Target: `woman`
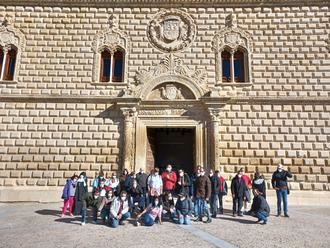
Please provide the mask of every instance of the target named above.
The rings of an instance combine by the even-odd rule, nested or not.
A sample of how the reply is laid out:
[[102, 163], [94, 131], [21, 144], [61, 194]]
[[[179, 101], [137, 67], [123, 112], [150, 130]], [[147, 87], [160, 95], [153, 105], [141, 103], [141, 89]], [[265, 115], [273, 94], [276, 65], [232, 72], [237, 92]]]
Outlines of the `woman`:
[[121, 176], [119, 177], [120, 191], [121, 191], [125, 190], [126, 192], [126, 184], [128, 179], [129, 173], [127, 169], [124, 169]]
[[68, 206], [69, 206], [69, 212], [70, 216], [73, 216], [73, 212], [74, 200], [76, 184], [78, 177], [78, 176], [74, 174], [71, 178], [67, 180], [63, 190], [62, 199], [64, 199], [64, 204], [61, 217], [64, 217]]
[[188, 175], [181, 169], [179, 171], [179, 176], [177, 180], [176, 190], [177, 194], [183, 193], [184, 195], [189, 194], [189, 190], [190, 180]]
[[262, 175], [258, 172], [256, 172], [254, 176], [253, 182], [252, 183], [252, 187], [253, 189], [257, 189], [259, 191], [260, 195], [262, 195], [266, 200], [266, 186], [265, 181]]
[[83, 199], [84, 195], [88, 192], [86, 172], [82, 172], [79, 176], [76, 186], [75, 195], [74, 200], [75, 198], [74, 209], [74, 215], [81, 215], [82, 210], [83, 206]]
[[150, 175], [148, 179], [148, 184], [149, 194], [151, 198], [156, 196], [160, 196], [162, 194], [163, 190], [163, 182], [161, 177], [159, 174], [159, 168], [155, 168]]
[[107, 191], [106, 195], [103, 200], [103, 204], [104, 206], [101, 212], [101, 218], [103, 221], [104, 224], [108, 219], [109, 221], [110, 209], [111, 203], [113, 202], [116, 197], [115, 196], [113, 193], [112, 189], [108, 190], [110, 191]]
[[157, 195], [154, 199], [153, 203], [148, 206], [144, 211], [137, 216], [136, 224], [137, 226], [141, 225], [140, 221], [139, 220], [141, 217], [141, 221], [143, 225], [148, 226], [153, 226], [157, 218], [158, 218], [159, 224], [162, 224], [162, 206], [160, 202], [160, 200], [158, 196]]

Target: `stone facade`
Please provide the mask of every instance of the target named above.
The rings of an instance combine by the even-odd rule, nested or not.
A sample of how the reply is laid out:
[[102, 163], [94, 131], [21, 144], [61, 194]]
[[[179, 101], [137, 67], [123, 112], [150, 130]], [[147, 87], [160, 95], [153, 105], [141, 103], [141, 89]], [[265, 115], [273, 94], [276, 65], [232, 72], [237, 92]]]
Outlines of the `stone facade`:
[[[143, 6], [137, 1], [128, 1], [127, 6], [113, 5], [110, 0], [103, 4], [80, 1], [63, 1], [63, 6], [55, 6], [45, 0], [42, 6], [36, 5], [41, 1], [3, 1], [0, 5], [0, 21], [9, 20], [1, 25], [23, 36], [23, 44], [18, 45], [20, 59], [14, 81], [0, 81], [0, 186], [3, 191], [26, 189], [31, 190], [59, 189], [73, 172], [86, 171], [89, 177], [93, 177], [101, 169], [106, 172], [120, 171], [123, 167], [136, 170], [146, 165], [146, 127], [192, 127], [196, 129], [195, 162], [209, 168], [221, 169], [229, 179], [239, 167], [244, 166], [249, 174], [257, 169], [269, 178], [280, 161], [295, 174], [290, 186], [294, 190], [330, 191], [330, 55], [329, 51], [330, 19], [329, 3], [325, 1], [311, 1], [311, 5], [303, 5], [295, 1], [269, 1], [269, 6], [260, 7], [253, 0], [246, 4], [236, 0], [231, 4], [215, 1], [214, 5], [195, 1], [178, 1], [178, 6], [165, 0], [157, 6], [151, 2]], [[248, 38], [248, 60], [245, 65], [249, 72], [248, 83], [219, 83], [218, 48], [215, 42], [227, 29]], [[125, 80], [121, 83], [100, 83], [96, 75], [99, 71], [98, 39], [103, 36], [116, 37], [117, 41], [126, 49]], [[173, 18], [180, 23], [179, 35], [168, 33], [159, 35], [159, 22], [152, 22], [160, 18]], [[225, 22], [231, 14], [235, 17], [233, 26]], [[0, 200], [8, 200], [7, 195], [0, 193]], [[187, 2], [186, 7], [181, 8], [180, 2]], [[109, 46], [117, 42], [109, 41]]]

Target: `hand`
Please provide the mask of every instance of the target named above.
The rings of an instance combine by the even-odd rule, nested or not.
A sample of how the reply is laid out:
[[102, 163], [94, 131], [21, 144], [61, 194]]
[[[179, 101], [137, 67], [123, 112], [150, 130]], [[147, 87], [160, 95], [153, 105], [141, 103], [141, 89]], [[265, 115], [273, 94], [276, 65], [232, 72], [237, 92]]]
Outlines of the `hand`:
[[232, 197], [235, 198], [235, 194], [233, 194]]
[[166, 179], [170, 179], [170, 175], [168, 173], [166, 177], [168, 178]]
[[179, 181], [178, 184], [181, 185], [181, 181]]
[[101, 212], [99, 210], [97, 213], [98, 218], [101, 214]]
[[182, 216], [180, 213], [179, 218], [183, 218], [183, 214]]
[[208, 202], [209, 200], [209, 198], [204, 199]]
[[277, 187], [274, 188], [275, 190], [279, 190], [279, 188]]
[[118, 221], [119, 220], [122, 218], [122, 214], [119, 214], [117, 217]]

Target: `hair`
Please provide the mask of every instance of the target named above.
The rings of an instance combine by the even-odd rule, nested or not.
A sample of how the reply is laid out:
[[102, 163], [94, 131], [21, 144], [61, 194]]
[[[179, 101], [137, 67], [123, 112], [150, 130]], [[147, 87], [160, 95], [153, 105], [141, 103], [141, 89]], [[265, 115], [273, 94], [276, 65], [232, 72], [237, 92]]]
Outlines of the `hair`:
[[124, 195], [123, 194], [127, 195], [127, 193], [124, 189], [122, 192], [121, 190], [120, 196]]
[[221, 172], [218, 170], [217, 170], [213, 173], [218, 174]]
[[[123, 175], [126, 175], [127, 174], [128, 176], [129, 173], [127, 169], [124, 169], [123, 171]], [[126, 174], [125, 173], [126, 171]]]
[[157, 167], [155, 167], [154, 170], [154, 172], [159, 172], [159, 168]]
[[75, 174], [71, 177], [71, 180], [74, 180], [74, 178], [78, 178], [78, 176], [79, 175]]
[[86, 172], [81, 172], [79, 176], [79, 177], [82, 176], [86, 177]]
[[99, 173], [99, 177], [104, 177], [104, 173], [102, 169]]
[[161, 198], [159, 196], [155, 196], [152, 202], [152, 206], [155, 207], [156, 207], [155, 201], [157, 198], [158, 201], [158, 205], [157, 206], [158, 208], [161, 204]]

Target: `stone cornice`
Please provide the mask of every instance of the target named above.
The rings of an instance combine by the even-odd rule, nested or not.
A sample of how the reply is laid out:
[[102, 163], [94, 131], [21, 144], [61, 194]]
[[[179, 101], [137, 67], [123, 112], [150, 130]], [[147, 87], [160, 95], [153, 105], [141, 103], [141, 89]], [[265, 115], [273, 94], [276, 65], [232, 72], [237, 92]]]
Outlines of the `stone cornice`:
[[70, 7], [246, 7], [248, 6], [255, 7], [289, 6], [321, 5], [330, 6], [329, 0], [56, 0], [58, 1], [50, 0], [2, 0], [0, 5], [19, 6], [47, 6]]
[[203, 102], [209, 104], [217, 104], [221, 105], [226, 104], [242, 104], [246, 103], [251, 104], [263, 104], [261, 103], [270, 104], [330, 104], [330, 98], [326, 97], [231, 97], [204, 97], [200, 100], [191, 100], [183, 101], [185, 100], [169, 101], [143, 101], [139, 98], [127, 97], [109, 97], [99, 96], [101, 97], [93, 96], [39, 96], [5, 95], [0, 95], [0, 102], [15, 102], [36, 103], [40, 102], [47, 103], [100, 103], [132, 105], [137, 104], [142, 104], [146, 106], [169, 106], [175, 104], [194, 104]]

